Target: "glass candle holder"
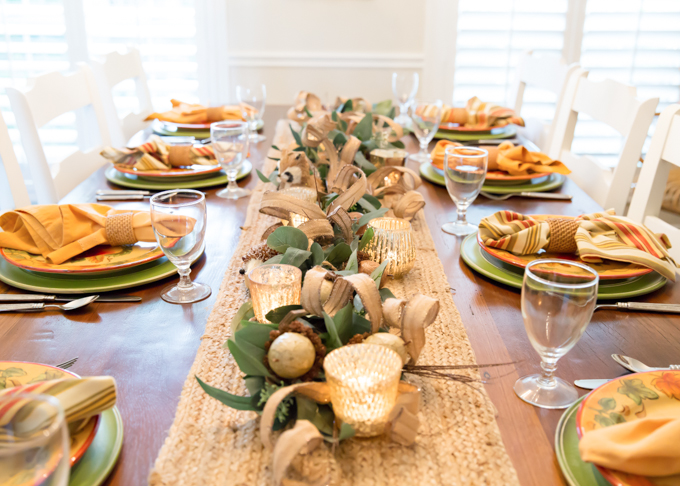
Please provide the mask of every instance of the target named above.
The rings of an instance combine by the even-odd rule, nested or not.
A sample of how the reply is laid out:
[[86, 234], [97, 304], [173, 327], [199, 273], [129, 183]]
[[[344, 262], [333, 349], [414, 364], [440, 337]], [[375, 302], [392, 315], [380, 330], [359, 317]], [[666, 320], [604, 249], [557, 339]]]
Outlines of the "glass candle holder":
[[372, 261], [379, 263], [389, 259], [385, 272], [389, 275], [398, 278], [409, 272], [415, 264], [416, 252], [412, 236], [411, 224], [403, 219], [387, 217], [372, 219], [368, 224], [368, 228], [373, 228], [374, 235], [364, 250]]
[[[288, 195], [307, 202], [313, 203], [317, 203], [317, 189], [306, 186], [293, 186], [282, 189], [278, 193]], [[297, 227], [309, 220], [307, 217], [295, 213], [291, 213], [291, 222], [294, 227]]]
[[250, 290], [255, 316], [260, 323], [271, 323], [266, 318], [266, 314], [272, 310], [282, 306], [300, 304], [302, 274], [300, 269], [291, 265], [279, 264], [267, 264], [254, 268], [249, 272]]
[[352, 426], [359, 437], [372, 437], [383, 433], [389, 414], [395, 405], [402, 366], [402, 360], [396, 352], [384, 346], [363, 343], [359, 344], [344, 346], [331, 352], [325, 357], [323, 366], [330, 392], [330, 397], [334, 413], [338, 418]]

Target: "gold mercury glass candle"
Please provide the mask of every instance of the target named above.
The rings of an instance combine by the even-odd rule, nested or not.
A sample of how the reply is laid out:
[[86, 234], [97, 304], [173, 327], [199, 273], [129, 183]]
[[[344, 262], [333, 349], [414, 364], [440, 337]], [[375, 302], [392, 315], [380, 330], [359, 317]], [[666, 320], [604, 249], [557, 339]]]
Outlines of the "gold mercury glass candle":
[[[375, 149], [370, 152], [370, 162], [378, 168], [386, 166], [404, 166], [406, 158], [408, 154], [405, 150], [399, 149]], [[397, 183], [400, 177], [400, 173], [394, 172], [384, 178], [384, 185], [389, 186]]]
[[396, 352], [384, 346], [364, 343], [360, 344], [344, 346], [331, 352], [325, 357], [323, 365], [330, 393], [334, 414], [344, 422], [352, 426], [359, 437], [372, 437], [383, 433], [389, 414], [395, 405], [402, 366], [402, 360]]
[[[279, 191], [280, 194], [288, 195], [307, 202], [316, 203], [317, 201], [317, 189], [306, 186], [290, 186]], [[308, 221], [307, 217], [292, 212], [291, 217], [292, 226], [297, 227]]]
[[265, 316], [270, 311], [282, 306], [300, 304], [302, 274], [300, 269], [291, 265], [279, 264], [266, 264], [252, 269], [248, 275], [254, 312], [258, 322], [263, 323], [269, 323]]
[[368, 224], [368, 228], [373, 228], [374, 235], [364, 250], [372, 261], [380, 263], [389, 258], [389, 262], [385, 270], [387, 274], [398, 278], [409, 272], [415, 264], [416, 254], [410, 223], [404, 219], [385, 217], [372, 219]]

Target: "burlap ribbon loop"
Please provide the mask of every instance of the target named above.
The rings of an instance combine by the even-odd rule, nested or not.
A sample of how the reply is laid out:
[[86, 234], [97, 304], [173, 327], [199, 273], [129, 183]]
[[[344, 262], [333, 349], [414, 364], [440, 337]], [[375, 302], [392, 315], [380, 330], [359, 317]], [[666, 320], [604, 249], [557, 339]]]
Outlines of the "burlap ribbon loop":
[[577, 253], [578, 248], [575, 238], [576, 233], [579, 227], [579, 221], [572, 219], [552, 218], [547, 220], [549, 227], [550, 236], [547, 251], [555, 253]]
[[137, 242], [133, 226], [133, 212], [118, 214], [107, 216], [105, 220], [105, 232], [108, 243], [112, 246], [130, 245]]

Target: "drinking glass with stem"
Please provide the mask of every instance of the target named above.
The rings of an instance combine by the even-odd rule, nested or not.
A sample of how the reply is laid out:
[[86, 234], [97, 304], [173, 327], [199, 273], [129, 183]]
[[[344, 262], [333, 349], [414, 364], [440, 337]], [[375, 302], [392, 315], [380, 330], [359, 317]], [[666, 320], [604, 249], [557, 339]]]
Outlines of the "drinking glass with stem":
[[161, 296], [166, 302], [180, 304], [197, 302], [206, 298], [212, 293], [208, 285], [192, 282], [189, 276], [191, 272], [190, 266], [203, 253], [207, 219], [205, 196], [202, 192], [190, 189], [178, 190], [161, 191], [150, 198], [150, 209], [153, 229], [157, 240], [164, 254], [178, 269], [180, 280], [178, 284], [169, 286], [163, 289]]
[[445, 183], [450, 196], [456, 205], [457, 209], [457, 221], [445, 223], [442, 227], [443, 231], [451, 235], [464, 236], [470, 234], [477, 230], [477, 226], [467, 222], [467, 209], [474, 201], [481, 191], [486, 175], [488, 163], [488, 151], [478, 147], [466, 147], [450, 146], [445, 150], [444, 167]]
[[428, 150], [428, 144], [433, 138], [437, 131], [441, 121], [442, 109], [442, 104], [441, 99], [433, 102], [417, 101], [413, 104], [411, 111], [411, 117], [412, 121], [411, 128], [415, 134], [420, 144], [420, 149], [418, 153], [410, 155], [409, 159], [413, 160], [420, 163], [430, 162], [431, 160]]
[[411, 124], [411, 120], [408, 115], [408, 109], [414, 98], [418, 90], [419, 82], [419, 76], [417, 72], [403, 73], [394, 72], [392, 75], [392, 91], [399, 104], [399, 115], [393, 120], [403, 126], [407, 126]]
[[514, 385], [515, 392], [523, 400], [540, 408], [555, 409], [566, 408], [578, 399], [578, 392], [569, 382], [554, 376], [559, 358], [565, 355], [576, 344], [583, 334], [591, 319], [597, 300], [599, 277], [596, 271], [584, 264], [565, 260], [553, 259], [534, 260], [526, 266], [524, 275], [521, 298], [521, 309], [525, 327], [530, 342], [541, 358], [542, 373], [521, 377]]
[[238, 199], [250, 195], [251, 191], [247, 189], [241, 188], [237, 185], [236, 180], [237, 175], [243, 166], [247, 159], [249, 144], [249, 127], [247, 122], [237, 121], [226, 121], [211, 124], [211, 137], [213, 150], [216, 158], [227, 174], [228, 182], [227, 187], [216, 194], [219, 197], [227, 199]]
[[40, 484], [44, 486], [65, 486], [69, 484], [70, 466], [70, 439], [63, 409], [59, 401], [52, 396], [24, 393], [17, 393], [0, 398], [0, 423], [2, 423], [0, 438], [0, 484]]
[[252, 143], [257, 143], [266, 140], [266, 137], [257, 131], [260, 126], [265, 111], [266, 99], [266, 86], [263, 84], [248, 87], [239, 84], [236, 88], [236, 93], [243, 118], [248, 122], [250, 131], [249, 138]]

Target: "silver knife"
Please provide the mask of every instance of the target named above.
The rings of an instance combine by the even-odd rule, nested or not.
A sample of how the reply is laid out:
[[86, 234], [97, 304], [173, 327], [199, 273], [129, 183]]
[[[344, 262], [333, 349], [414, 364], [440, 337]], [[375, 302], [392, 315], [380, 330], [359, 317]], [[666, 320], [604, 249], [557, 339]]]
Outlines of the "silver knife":
[[97, 195], [96, 198], [97, 201], [113, 201], [118, 200], [122, 201], [127, 200], [143, 200], [150, 197], [149, 195], [135, 194], [105, 194], [101, 195]]
[[605, 309], [622, 310], [642, 311], [668, 313], [680, 313], [680, 304], [647, 303], [639, 302], [618, 302], [614, 304], [600, 304], [596, 305], [595, 310]]
[[522, 192], [517, 195], [521, 197], [534, 198], [548, 199], [561, 200], [571, 200], [573, 196], [566, 194], [557, 193], [541, 192]]
[[608, 379], [584, 379], [580, 380], [575, 380], [574, 385], [580, 388], [587, 389], [591, 390], [599, 387], [612, 380]]
[[[13, 302], [68, 302], [72, 301], [77, 297], [59, 297], [55, 295], [31, 294], [0, 294], [0, 303]], [[143, 299], [138, 296], [100, 296], [95, 302], [139, 302]]]

